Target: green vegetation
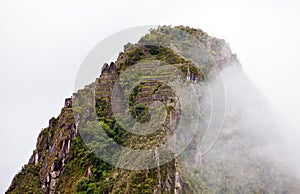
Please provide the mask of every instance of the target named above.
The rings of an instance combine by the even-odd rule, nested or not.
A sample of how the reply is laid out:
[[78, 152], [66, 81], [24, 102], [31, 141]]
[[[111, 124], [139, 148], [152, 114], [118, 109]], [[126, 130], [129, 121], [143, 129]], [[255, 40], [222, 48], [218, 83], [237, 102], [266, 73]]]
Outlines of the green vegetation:
[[100, 99], [100, 100], [96, 102], [96, 108], [98, 117], [103, 117], [107, 116], [108, 112], [109, 104], [109, 99]]
[[13, 193], [17, 193], [15, 194], [22, 193], [44, 193], [41, 186], [39, 179], [39, 175], [40, 167], [35, 165], [25, 165], [22, 169], [15, 177], [8, 191], [8, 192]]
[[140, 103], [140, 104], [133, 105], [135, 106], [131, 108], [131, 115], [135, 118], [136, 118], [137, 121], [142, 123], [147, 122], [151, 119], [151, 115], [149, 113], [149, 108], [145, 105]]
[[[177, 180], [182, 188], [181, 193], [239, 193], [243, 190], [249, 193], [266, 193], [260, 185], [271, 185], [272, 181], [286, 185], [294, 183], [289, 177], [284, 177], [279, 173], [273, 173], [277, 170], [270, 163], [263, 166], [251, 166], [259, 178], [255, 184], [241, 185], [235, 179], [244, 180], [243, 173], [234, 168], [244, 164], [236, 162], [234, 155], [236, 150], [243, 152], [242, 142], [237, 135], [228, 139], [235, 139], [235, 142], [220, 142], [217, 156], [210, 156], [212, 163], [199, 165], [195, 161], [187, 162], [195, 153], [198, 138], [197, 133], [190, 147], [191, 152], [185, 152], [173, 160], [174, 155], [170, 150], [166, 155], [158, 155], [155, 151], [148, 157], [149, 161], [160, 162], [169, 157], [173, 159], [165, 164], [158, 167], [141, 170], [130, 170], [120, 169], [110, 165], [106, 161], [122, 162], [127, 163], [136, 161], [124, 160], [127, 156], [121, 151], [121, 146], [135, 150], [146, 150], [155, 149], [165, 143], [173, 132], [169, 127], [179, 119], [176, 115], [189, 113], [190, 117], [187, 122], [192, 122], [200, 115], [191, 109], [180, 112], [175, 105], [176, 93], [164, 81], [174, 79], [180, 83], [189, 80], [194, 84], [198, 81], [202, 82], [207, 81], [203, 78], [212, 78], [227, 60], [237, 59], [233, 54], [230, 59], [224, 59], [223, 50], [227, 49], [225, 41], [210, 37], [201, 30], [180, 26], [173, 28], [169, 26], [163, 26], [158, 29], [154, 29], [140, 39], [139, 44], [128, 44], [124, 46], [124, 52], [121, 52], [116, 63], [116, 70], [110, 74], [101, 75], [96, 81], [74, 94], [73, 108], [63, 108], [58, 118], [52, 118], [49, 123], [49, 127], [42, 130], [38, 138], [37, 147], [33, 155], [37, 153], [38, 161], [32, 161], [27, 165], [15, 176], [7, 193], [48, 193], [52, 183], [54, 193], [79, 193], [84, 194], [97, 193], [101, 194], [114, 193], [174, 193]], [[121, 90], [119, 96], [129, 96], [124, 107], [120, 104], [120, 109], [130, 107], [119, 120], [112, 112], [111, 98], [112, 88], [118, 78]], [[239, 143], [237, 147], [230, 151], [231, 155], [224, 160], [221, 150], [226, 146], [235, 143]], [[158, 129], [146, 135], [138, 135], [125, 130], [129, 128], [134, 132], [146, 132], [151, 128]], [[144, 65], [135, 71], [129, 68], [139, 63]], [[280, 193], [277, 184], [272, 187], [274, 193]], [[57, 182], [49, 182], [54, 177], [48, 177], [58, 175]], [[137, 161], [144, 156], [138, 155], [135, 159]], [[74, 115], [79, 118], [80, 122], [76, 122]], [[248, 153], [244, 153], [243, 158], [249, 157]], [[177, 50], [184, 50], [183, 53], [174, 52]], [[225, 167], [234, 170], [224, 171]], [[200, 49], [206, 52], [194, 52]], [[128, 69], [128, 74], [122, 74]], [[176, 45], [176, 41], [182, 43]]]

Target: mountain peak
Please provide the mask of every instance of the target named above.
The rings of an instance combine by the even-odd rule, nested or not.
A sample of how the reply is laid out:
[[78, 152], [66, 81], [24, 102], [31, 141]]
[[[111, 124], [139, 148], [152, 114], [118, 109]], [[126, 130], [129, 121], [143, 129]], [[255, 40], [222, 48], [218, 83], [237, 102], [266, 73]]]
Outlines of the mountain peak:
[[[207, 161], [199, 160], [203, 157], [199, 152], [204, 146], [200, 143], [204, 133], [197, 133], [182, 150], [190, 150], [186, 152], [177, 153], [178, 146], [185, 142], [185, 138], [196, 126], [201, 130], [205, 128], [205, 123], [194, 123], [209, 116], [209, 108], [203, 107], [206, 102], [205, 91], [205, 84], [217, 77], [224, 68], [231, 66], [240, 66], [237, 56], [231, 52], [229, 46], [224, 40], [211, 37], [202, 30], [183, 26], [160, 26], [141, 38], [137, 44], [128, 44], [124, 46], [124, 51], [119, 54], [117, 61], [104, 64], [100, 75], [95, 82], [76, 92], [72, 98], [65, 99], [65, 104], [57, 118], [51, 118], [48, 127], [42, 130], [38, 137], [36, 147], [29, 161], [14, 178], [7, 193], [177, 193], [236, 192], [245, 182], [240, 172], [232, 171], [228, 172], [217, 166], [207, 166]], [[259, 177], [258, 181], [247, 187], [247, 192], [260, 192], [277, 191], [273, 185], [264, 184], [263, 189], [259, 183], [266, 181], [274, 174], [270, 173], [264, 177]], [[223, 145], [227, 145], [226, 134], [221, 134], [221, 141], [216, 149], [218, 153]], [[232, 143], [243, 144], [233, 132], [230, 136]], [[226, 161], [224, 168], [236, 163], [233, 156]], [[287, 177], [281, 184], [292, 184], [294, 180]], [[220, 180], [226, 181], [235, 180], [236, 182], [226, 183], [219, 185]], [[192, 106], [202, 100], [199, 110]], [[214, 165], [222, 165], [217, 160], [210, 163]], [[252, 163], [254, 158], [247, 158], [246, 162]], [[231, 115], [229, 121], [236, 119], [236, 115]], [[221, 170], [217, 174], [209, 175], [217, 170]], [[147, 152], [136, 152], [136, 150], [147, 150]], [[253, 168], [257, 163], [248, 165]], [[175, 135], [179, 129], [181, 135]], [[209, 154], [207, 159], [214, 158]], [[181, 100], [182, 96], [188, 98]]]

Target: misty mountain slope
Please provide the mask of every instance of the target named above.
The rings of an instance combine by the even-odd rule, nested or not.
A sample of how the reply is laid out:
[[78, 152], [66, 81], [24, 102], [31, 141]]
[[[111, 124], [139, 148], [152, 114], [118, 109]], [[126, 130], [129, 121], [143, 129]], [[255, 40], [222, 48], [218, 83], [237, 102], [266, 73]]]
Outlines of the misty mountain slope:
[[[37, 145], [30, 160], [14, 178], [7, 193], [296, 193], [300, 192], [299, 183], [289, 172], [278, 165], [268, 155], [264, 133], [275, 135], [271, 139], [275, 142], [277, 137], [276, 133], [269, 133], [270, 128], [267, 120], [263, 122], [252, 115], [263, 110], [260, 104], [256, 109], [257, 102], [264, 103], [243, 73], [236, 55], [232, 54], [226, 41], [211, 37], [201, 30], [181, 26], [173, 27], [164, 26], [152, 30], [136, 44], [127, 44], [115, 63], [104, 65], [100, 76], [95, 82], [76, 92], [71, 99], [66, 99], [65, 105], [58, 118], [52, 118], [49, 122], [49, 127], [43, 129], [37, 140]], [[205, 133], [212, 114], [217, 114], [218, 118], [226, 118], [221, 131], [216, 128]], [[221, 83], [216, 81], [221, 73], [227, 98], [218, 93]], [[225, 100], [227, 107], [223, 116], [223, 105], [210, 102], [210, 98]], [[135, 150], [149, 150], [145, 152], [136, 154]], [[208, 94], [212, 91], [217, 91], [214, 97]], [[192, 137], [191, 141], [186, 141], [188, 137]], [[214, 143], [216, 133], [218, 138]]]
[[[227, 97], [227, 113], [222, 132], [213, 148], [194, 166], [190, 166], [191, 160], [187, 159], [185, 167], [194, 172], [195, 180], [202, 180], [206, 185], [210, 193], [248, 193], [299, 193], [300, 186], [295, 174], [289, 168], [283, 164], [276, 162], [275, 154], [278, 155], [282, 152], [274, 149], [281, 139], [280, 132], [276, 124], [275, 120], [266, 101], [262, 95], [248, 79], [239, 66], [232, 66], [223, 70], [222, 73], [225, 84]], [[195, 153], [191, 148], [189, 154]], [[183, 155], [183, 161], [186, 161]]]

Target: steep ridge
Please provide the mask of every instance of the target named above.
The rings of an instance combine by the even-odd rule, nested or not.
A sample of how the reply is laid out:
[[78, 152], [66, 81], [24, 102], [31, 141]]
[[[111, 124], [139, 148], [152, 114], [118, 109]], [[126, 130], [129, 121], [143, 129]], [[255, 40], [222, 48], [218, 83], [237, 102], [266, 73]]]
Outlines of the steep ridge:
[[[211, 37], [201, 30], [180, 26], [174, 28], [163, 26], [152, 30], [140, 40], [138, 44], [129, 44], [124, 46], [124, 52], [120, 53], [117, 61], [110, 64], [104, 64], [100, 77], [95, 82], [76, 92], [73, 97], [65, 100], [65, 105], [57, 118], [50, 119], [48, 127], [42, 130], [37, 140], [36, 148], [30, 160], [14, 178], [7, 193], [213, 193], [237, 193], [243, 189], [240, 182], [233, 183], [229, 180], [241, 179], [242, 175], [235, 171], [232, 177], [222, 174], [220, 158], [212, 155], [207, 156], [214, 162], [209, 166], [205, 160], [199, 162], [197, 156], [195, 162], [185, 158], [197, 155], [197, 147], [200, 135], [195, 137], [189, 147], [190, 151], [177, 157], [173, 152], [164, 154], [165, 159], [156, 151], [158, 146], [165, 144], [168, 138], [174, 133], [175, 129], [181, 118], [180, 104], [176, 95], [172, 88], [164, 83], [168, 81], [184, 80], [192, 84], [201, 85], [211, 79], [223, 69], [232, 65], [240, 66], [237, 56], [232, 54], [226, 41]], [[114, 151], [115, 155], [100, 152], [101, 158], [97, 157], [97, 150], [110, 149], [119, 149], [111, 146], [99, 132], [97, 128], [102, 128], [108, 134], [109, 138], [121, 145], [134, 150], [143, 149], [153, 149], [152, 157], [148, 160], [154, 163], [154, 167], [132, 170], [119, 167], [126, 166], [137, 166], [140, 164], [130, 163], [129, 156], [120, 151]], [[203, 45], [202, 49], [212, 57], [214, 61], [191, 51], [185, 57], [175, 52], [176, 44], [173, 49], [162, 46], [169, 41], [168, 34], [172, 33], [173, 28], [187, 33], [199, 41]], [[268, 171], [268, 175], [262, 174], [258, 181], [273, 180], [277, 185], [275, 189], [272, 184], [248, 185], [245, 191], [255, 193], [270, 193], [278, 191], [284, 193], [279, 187], [285, 185], [293, 185], [285, 192], [293, 192], [297, 190], [294, 185], [297, 181], [287, 175], [284, 180], [279, 179], [269, 179], [275, 174]], [[239, 135], [230, 132], [230, 135], [223, 133], [216, 145], [216, 151], [222, 152], [222, 146], [238, 143], [241, 148], [244, 144]], [[127, 126], [134, 132], [142, 131], [146, 133], [149, 128], [146, 123], [152, 120], [151, 127], [155, 126], [159, 129], [144, 136], [126, 131]], [[227, 122], [229, 132], [234, 126], [236, 115], [229, 115]], [[143, 72], [143, 81], [133, 88], [127, 87], [139, 78], [141, 72]], [[229, 165], [237, 165], [234, 157], [223, 161]], [[105, 158], [115, 158], [117, 166], [109, 164]], [[161, 38], [162, 45], [148, 44]], [[192, 49], [192, 42], [186, 42], [186, 50]], [[164, 67], [164, 71], [155, 71], [157, 66]], [[129, 117], [133, 117], [136, 123], [132, 123]], [[198, 62], [204, 66], [199, 67], [194, 63]], [[130, 72], [132, 67], [140, 70]], [[165, 115], [165, 119], [161, 120], [160, 115]], [[145, 156], [136, 156], [137, 160]], [[247, 159], [247, 161], [256, 162], [256, 160]], [[197, 115], [206, 116], [201, 113], [195, 113]], [[116, 117], [119, 112], [122, 118]], [[130, 116], [124, 116], [124, 111]], [[199, 92], [199, 99], [203, 94]], [[151, 111], [157, 113], [150, 115]], [[228, 183], [221, 182], [225, 179]], [[276, 176], [282, 175], [276, 172]], [[180, 70], [175, 72], [174, 68]], [[129, 97], [127, 102], [125, 96]], [[117, 97], [112, 99], [112, 95]], [[245, 167], [253, 166], [250, 164]], [[243, 151], [247, 150], [246, 146]], [[155, 115], [159, 115], [156, 119]]]

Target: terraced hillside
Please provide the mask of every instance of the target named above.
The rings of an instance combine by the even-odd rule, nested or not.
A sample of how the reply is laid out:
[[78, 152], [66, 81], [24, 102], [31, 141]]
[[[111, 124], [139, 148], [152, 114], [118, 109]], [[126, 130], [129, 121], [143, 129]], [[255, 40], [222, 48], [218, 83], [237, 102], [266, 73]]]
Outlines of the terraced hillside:
[[[13, 179], [7, 193], [177, 193], [239, 193], [244, 189], [245, 193], [280, 193], [297, 191], [297, 183], [295, 179], [282, 173], [271, 163], [266, 166], [264, 161], [259, 163], [247, 153], [246, 141], [237, 134], [232, 132], [236, 117], [229, 115], [224, 131], [231, 131], [229, 137], [222, 133], [215, 149], [221, 157], [223, 145], [226, 151], [231, 152], [229, 145], [233, 144], [243, 148], [238, 154], [242, 153], [248, 165], [242, 166], [253, 170], [256, 164], [260, 176], [250, 183], [241, 172], [230, 170], [232, 165], [239, 166], [238, 161], [234, 154], [222, 161], [218, 156], [208, 154], [206, 159], [199, 160], [197, 153], [202, 135], [196, 133], [187, 148], [188, 151], [178, 155], [175, 148], [185, 136], [184, 127], [178, 127], [179, 123], [187, 128], [194, 125], [194, 120], [205, 120], [210, 112], [204, 107], [195, 110], [194, 101], [205, 101], [205, 91], [201, 90], [209, 80], [214, 79], [222, 69], [233, 65], [240, 66], [237, 56], [231, 53], [229, 46], [225, 41], [209, 36], [201, 30], [182, 26], [175, 27], [163, 26], [157, 29], [153, 29], [136, 44], [127, 44], [119, 55], [117, 61], [108, 64], [104, 64], [99, 78], [93, 83], [74, 93], [73, 98], [66, 99], [65, 106], [58, 117], [50, 119], [48, 127], [42, 130], [37, 140], [36, 148], [30, 160]], [[123, 147], [133, 150], [150, 150], [146, 153], [133, 155], [133, 152], [125, 152]], [[183, 130], [183, 136], [174, 136], [178, 130]], [[205, 124], [201, 123], [197, 130], [204, 130]], [[178, 45], [174, 44], [175, 39], [183, 44]], [[186, 99], [183, 101], [179, 98], [184, 94]], [[159, 150], [164, 144], [166, 149]], [[287, 189], [282, 189], [285, 185], [289, 185]], [[169, 142], [172, 136], [176, 137]]]

